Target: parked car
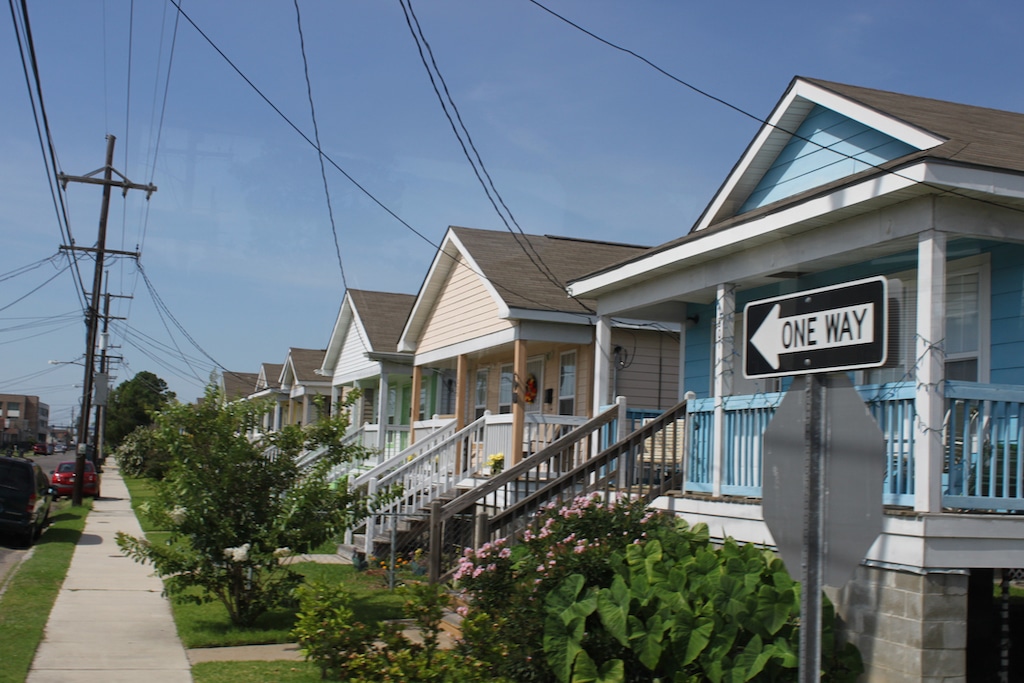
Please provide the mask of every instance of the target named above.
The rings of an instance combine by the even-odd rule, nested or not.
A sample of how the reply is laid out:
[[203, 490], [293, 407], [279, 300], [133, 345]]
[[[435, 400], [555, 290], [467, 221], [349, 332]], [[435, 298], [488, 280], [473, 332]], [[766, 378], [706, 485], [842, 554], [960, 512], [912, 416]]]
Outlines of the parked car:
[[49, 447], [44, 443], [35, 443], [32, 448], [33, 453], [37, 454], [41, 454], [45, 455], [51, 452]]
[[26, 546], [31, 545], [40, 534], [48, 522], [53, 495], [49, 480], [39, 465], [34, 462], [23, 458], [0, 456], [0, 531], [13, 532]]
[[[73, 492], [75, 479], [75, 461], [66, 461], [60, 463], [52, 473], [52, 487], [56, 496], [71, 496]], [[100, 498], [101, 478], [92, 461], [86, 459], [83, 486], [83, 495]]]

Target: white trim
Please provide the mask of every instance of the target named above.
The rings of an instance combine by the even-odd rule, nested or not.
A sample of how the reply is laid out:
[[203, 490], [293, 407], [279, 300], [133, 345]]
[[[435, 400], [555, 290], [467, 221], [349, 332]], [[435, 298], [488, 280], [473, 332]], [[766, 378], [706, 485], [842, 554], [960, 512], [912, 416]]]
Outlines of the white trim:
[[413, 365], [430, 365], [442, 361], [454, 359], [461, 355], [466, 355], [481, 351], [512, 342], [517, 338], [517, 328], [510, 328], [472, 339], [467, 340], [419, 354], [415, 354]]
[[821, 217], [861, 203], [923, 183], [926, 164], [920, 163], [899, 171], [899, 175], [889, 174], [873, 177], [823, 196], [816, 197], [787, 208], [720, 231], [712, 232], [690, 241], [623, 265], [618, 268], [570, 283], [569, 290], [573, 296], [593, 297], [631, 278], [649, 279], [657, 270], [681, 268], [687, 261], [710, 259], [714, 252], [732, 247], [747, 240], [762, 239], [785, 228]]

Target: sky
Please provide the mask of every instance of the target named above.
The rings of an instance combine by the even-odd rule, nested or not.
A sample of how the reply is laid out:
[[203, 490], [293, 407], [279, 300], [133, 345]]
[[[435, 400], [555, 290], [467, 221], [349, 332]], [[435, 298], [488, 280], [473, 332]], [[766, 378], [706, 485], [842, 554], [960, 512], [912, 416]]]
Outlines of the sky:
[[[1013, 0], [863, 0], [859, 2], [692, 2], [684, 0], [296, 0], [189, 0], [25, 0], [49, 131], [60, 173], [79, 177], [103, 168], [107, 134], [116, 136], [114, 169], [133, 183], [157, 185], [156, 193], [113, 191], [107, 227], [107, 249], [141, 253], [140, 259], [109, 255], [103, 267], [111, 302], [110, 353], [123, 358], [114, 371], [116, 385], [143, 371], [154, 372], [185, 402], [200, 396], [213, 371], [257, 372], [262, 362], [283, 363], [290, 347], [326, 348], [346, 287], [416, 294], [448, 225], [507, 230], [476, 175], [442, 108], [406, 19], [410, 8], [485, 170], [515, 222], [525, 233], [562, 235], [654, 246], [687, 233], [794, 77], [798, 75], [1023, 113], [1024, 4]], [[91, 292], [95, 265], [90, 252], [68, 250], [37, 125], [39, 99], [25, 82], [22, 2], [12, 0], [19, 19], [4, 19], [0, 40], [0, 393], [36, 395], [51, 407], [51, 425], [68, 424], [81, 396], [85, 342], [82, 288]], [[60, 196], [76, 246], [96, 246], [102, 188], [71, 182]], [[315, 142], [325, 154], [323, 175]]]

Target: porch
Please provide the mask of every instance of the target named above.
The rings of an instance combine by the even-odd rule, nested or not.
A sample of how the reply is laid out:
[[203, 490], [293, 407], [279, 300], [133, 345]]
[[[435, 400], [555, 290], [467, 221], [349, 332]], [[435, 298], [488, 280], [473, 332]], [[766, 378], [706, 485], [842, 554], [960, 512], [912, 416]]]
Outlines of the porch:
[[[948, 381], [944, 383], [944, 417], [941, 425], [927, 425], [915, 410], [916, 385], [908, 382], [857, 387], [884, 434], [886, 447], [882, 484], [884, 505], [914, 509], [921, 464], [916, 446], [922, 434], [941, 432], [941, 511], [1009, 513], [1024, 509], [1024, 465], [1018, 455], [1024, 434], [1024, 389], [1014, 386]], [[782, 399], [783, 393], [763, 393], [754, 395], [723, 397], [720, 412], [722, 439], [715, 439], [716, 403], [714, 398], [690, 400], [686, 414], [688, 455], [684, 462], [682, 493], [753, 499], [761, 498], [763, 432]]]

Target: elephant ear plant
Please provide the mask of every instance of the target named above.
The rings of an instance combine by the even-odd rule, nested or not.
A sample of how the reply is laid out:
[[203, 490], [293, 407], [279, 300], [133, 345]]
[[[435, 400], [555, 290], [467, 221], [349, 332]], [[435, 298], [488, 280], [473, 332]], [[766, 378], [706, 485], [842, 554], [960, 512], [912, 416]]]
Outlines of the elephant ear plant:
[[[583, 497], [543, 512], [518, 543], [500, 540], [466, 552], [455, 576], [470, 605], [463, 623], [465, 649], [491, 665], [492, 671], [514, 680], [553, 683], [709, 681], [789, 681], [797, 679], [799, 628], [799, 591], [778, 558], [764, 549], [735, 543], [713, 544], [705, 525], [690, 526], [674, 515], [650, 511], [642, 502], [607, 502], [598, 497]], [[853, 681], [862, 669], [859, 653], [852, 646], [836, 647], [831, 606], [824, 619], [825, 631], [822, 681]]]
[[[152, 564], [170, 596], [187, 602], [222, 601], [234, 625], [249, 626], [266, 611], [291, 599], [301, 577], [280, 561], [284, 555], [307, 553], [353, 526], [381, 501], [350, 490], [345, 480], [331, 482], [327, 474], [341, 462], [366, 455], [361, 447], [345, 446], [339, 441], [348, 425], [346, 403], [335, 417], [326, 417], [306, 428], [288, 427], [274, 435], [251, 439], [249, 435], [271, 406], [261, 402], [225, 402], [216, 387], [211, 384], [201, 404], [174, 404], [157, 415], [155, 437], [170, 459], [169, 471], [157, 487], [155, 501], [142, 511], [156, 527], [170, 531], [168, 542], [157, 544], [125, 534], [118, 534], [118, 546], [134, 560]], [[296, 461], [301, 452], [324, 446], [325, 456], [301, 472]]]

